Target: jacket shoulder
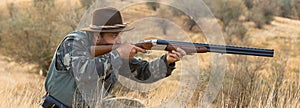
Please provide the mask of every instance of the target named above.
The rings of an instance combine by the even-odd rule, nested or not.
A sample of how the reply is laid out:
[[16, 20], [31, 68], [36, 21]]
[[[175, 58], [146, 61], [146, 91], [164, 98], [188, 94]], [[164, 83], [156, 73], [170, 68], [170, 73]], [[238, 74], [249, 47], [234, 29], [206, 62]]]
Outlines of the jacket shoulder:
[[84, 31], [75, 31], [70, 33], [64, 38], [68, 39], [72, 39], [76, 38], [83, 39], [87, 39], [87, 33]]
[[87, 46], [89, 45], [89, 39], [87, 33], [84, 31], [76, 31], [69, 33], [63, 40], [62, 42], [68, 42], [66, 41], [73, 40], [79, 42], [84, 45]]

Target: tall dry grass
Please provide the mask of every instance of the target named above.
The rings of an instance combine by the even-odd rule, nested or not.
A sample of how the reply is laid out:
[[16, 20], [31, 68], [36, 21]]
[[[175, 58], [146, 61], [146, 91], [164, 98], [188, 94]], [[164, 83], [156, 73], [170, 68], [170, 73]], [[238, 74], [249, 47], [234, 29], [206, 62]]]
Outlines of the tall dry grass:
[[0, 86], [0, 107], [3, 108], [38, 108], [41, 101], [41, 97], [45, 92], [43, 84], [44, 80], [45, 79], [41, 76], [37, 75], [36, 73], [32, 72], [34, 65], [30, 64], [20, 64], [13, 62], [9, 62], [7, 58], [1, 55], [0, 58]]

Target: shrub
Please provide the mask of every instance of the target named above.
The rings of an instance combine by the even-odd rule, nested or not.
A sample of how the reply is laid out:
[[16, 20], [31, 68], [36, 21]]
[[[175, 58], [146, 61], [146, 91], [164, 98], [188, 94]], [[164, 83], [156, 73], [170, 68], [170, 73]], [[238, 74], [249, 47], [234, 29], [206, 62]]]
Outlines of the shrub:
[[[46, 0], [34, 0], [33, 3], [38, 5], [34, 5], [31, 7], [19, 7], [9, 8], [8, 16], [14, 16], [1, 22], [0, 28], [2, 28], [0, 33], [2, 41], [1, 44], [4, 55], [11, 57], [14, 60], [20, 63], [29, 63], [36, 64], [38, 69], [46, 72], [51, 61], [55, 49], [62, 38], [65, 35], [75, 27], [67, 27], [75, 24], [68, 25], [66, 22], [68, 20], [75, 20], [69, 22], [74, 23], [78, 23], [79, 18], [75, 17], [68, 17], [73, 15], [72, 14], [66, 17], [57, 17], [62, 14], [63, 16], [65, 12], [64, 12], [58, 7], [53, 4], [54, 1], [50, 2]], [[61, 20], [60, 18], [64, 18], [66, 20]], [[9, 13], [13, 10], [12, 15]], [[16, 10], [16, 12], [13, 11]]]
[[248, 18], [249, 20], [254, 22], [257, 28], [262, 28], [265, 23], [266, 25], [266, 20], [267, 20], [262, 11], [260, 8], [253, 8], [248, 14]]
[[256, 25], [257, 28], [262, 28], [264, 24], [269, 24], [275, 19], [273, 18], [277, 10], [278, 10], [277, 7], [278, 4], [276, 0], [264, 0], [262, 1], [257, 2], [253, 3], [255, 4], [253, 8], [248, 12], [247, 18], [249, 21], [253, 21]]
[[95, 0], [79, 0], [81, 4], [81, 6], [87, 9], [92, 5]]
[[158, 0], [153, 1], [153, 0], [150, 1], [152, 2], [148, 2], [145, 4], [149, 7], [148, 8], [154, 11], [157, 11], [158, 8], [160, 8], [160, 4], [156, 2], [154, 2]]
[[237, 0], [226, 0], [228, 1], [220, 0], [215, 0], [212, 4], [211, 8], [213, 12], [214, 15], [223, 22], [225, 27], [232, 21], [238, 21], [239, 17], [242, 15], [242, 11], [241, 2]]
[[299, 20], [300, 18], [300, 0], [294, 0], [293, 2], [293, 6], [295, 9], [295, 13]]
[[173, 8], [169, 9], [172, 11], [174, 17], [180, 16], [184, 16], [182, 17], [184, 21], [184, 25], [188, 26], [188, 30], [194, 32], [198, 32], [201, 30], [198, 30], [199, 27], [197, 26], [197, 30], [192, 29], [195, 27], [196, 27], [196, 21], [198, 21], [200, 17], [201, 18], [206, 17], [211, 14], [206, 11], [202, 11], [205, 10], [207, 8], [205, 4], [201, 3], [200, 4], [198, 0], [177, 0], [177, 1], [172, 3], [173, 6], [177, 8]]
[[245, 5], [249, 10], [253, 8], [253, 0], [243, 0]]
[[227, 70], [228, 74], [226, 75], [225, 80], [224, 87], [222, 92], [224, 93], [226, 101], [223, 103], [229, 105], [226, 107], [251, 107], [250, 105], [251, 99], [255, 94], [256, 89], [259, 82], [259, 78], [261, 77], [261, 73], [258, 71], [261, 71], [265, 66], [266, 61], [265, 59], [257, 58], [252, 58], [244, 56], [240, 56], [236, 57], [237, 56], [230, 56], [232, 57], [228, 57], [228, 66]]
[[280, 14], [282, 17], [291, 18], [291, 17], [293, 14], [293, 8], [291, 2], [291, 0], [280, 0], [281, 4], [280, 2], [280, 10], [281, 10]]
[[239, 22], [233, 21], [235, 22], [231, 22], [226, 28], [225, 26], [225, 32], [226, 32], [228, 36], [224, 39], [226, 39], [226, 43], [229, 44], [235, 44], [244, 43], [248, 41], [247, 39], [248, 39], [246, 35], [246, 34], [248, 30], [242, 23], [243, 22]]

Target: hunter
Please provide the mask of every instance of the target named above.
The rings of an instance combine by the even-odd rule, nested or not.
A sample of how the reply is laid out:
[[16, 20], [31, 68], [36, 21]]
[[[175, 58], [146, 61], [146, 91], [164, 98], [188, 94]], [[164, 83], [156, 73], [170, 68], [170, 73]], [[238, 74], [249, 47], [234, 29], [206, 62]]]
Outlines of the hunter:
[[[121, 43], [120, 33], [131, 30], [123, 21], [120, 11], [114, 8], [108, 7], [94, 10], [92, 14], [92, 20], [90, 26], [71, 33], [66, 36], [59, 45], [55, 52], [47, 74], [45, 84], [46, 94], [42, 106], [46, 108], [51, 108], [88, 107], [92, 108], [101, 106], [99, 101], [108, 95], [117, 81], [119, 75], [144, 83], [151, 83], [170, 76], [175, 67], [175, 62], [179, 61], [182, 57], [186, 55], [185, 51], [179, 48], [173, 51], [169, 52], [150, 62], [135, 57], [137, 52], [145, 53], [145, 50], [129, 43]], [[119, 45], [108, 53], [101, 55], [97, 55], [94, 46], [100, 47], [106, 45], [113, 45], [118, 43]], [[129, 73], [125, 71], [129, 69]]]

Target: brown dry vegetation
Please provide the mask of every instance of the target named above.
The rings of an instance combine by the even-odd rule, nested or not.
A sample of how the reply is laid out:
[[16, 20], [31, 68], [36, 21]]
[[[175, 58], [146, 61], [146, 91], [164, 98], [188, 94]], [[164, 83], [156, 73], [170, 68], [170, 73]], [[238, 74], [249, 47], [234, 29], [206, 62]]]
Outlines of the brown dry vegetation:
[[[244, 27], [247, 29], [244, 33], [233, 31], [226, 31], [225, 40], [227, 44], [234, 45], [257, 47], [266, 48], [271, 48], [275, 50], [275, 58], [250, 57], [233, 55], [227, 55], [227, 68], [225, 77], [222, 88], [219, 92], [218, 96], [209, 107], [291, 107], [293, 108], [300, 107], [300, 70], [299, 66], [300, 62], [300, 49], [298, 46], [300, 43], [300, 21], [279, 17], [274, 17], [274, 20], [268, 25], [263, 25], [261, 29], [255, 28], [258, 26], [252, 21], [245, 21], [248, 19], [243, 17], [248, 15], [242, 15], [241, 18], [226, 19], [228, 23], [220, 25], [226, 25], [227, 29], [240, 31], [244, 29], [236, 29]], [[20, 64], [13, 62], [10, 57], [0, 56], [0, 107], [37, 107], [41, 100], [41, 97], [44, 93], [44, 77], [38, 76], [35, 72], [36, 64], [32, 64], [24, 63]], [[182, 75], [188, 75], [189, 71], [181, 69], [182, 62], [179, 62], [176, 69], [170, 77], [158, 82], [158, 88], [148, 92], [143, 93], [129, 89], [118, 84], [112, 93], [117, 96], [134, 98], [142, 100], [148, 106], [158, 105], [169, 100], [174, 94], [180, 84], [179, 80]], [[190, 29], [190, 25], [184, 25], [186, 17], [182, 16], [170, 18], [171, 14], [168, 10], [164, 10], [165, 6], [161, 6], [155, 11], [151, 10], [145, 5], [132, 6], [129, 10], [124, 10], [125, 14], [124, 19], [130, 22], [130, 20], [134, 21], [144, 16], [153, 16], [157, 15], [168, 18], [175, 23], [183, 27], [192, 42], [199, 42], [206, 43], [206, 39], [197, 27]], [[199, 65], [201, 74], [199, 83], [196, 90], [193, 94], [192, 100], [186, 100], [179, 96], [176, 102], [188, 101], [187, 107], [198, 107], [205, 89], [209, 80], [210, 70], [210, 60], [211, 54], [198, 54], [198, 61], [202, 63]], [[185, 40], [181, 37], [177, 38], [171, 37], [179, 33], [169, 26], [163, 25], [164, 26], [149, 28], [142, 28], [147, 30], [143, 31], [144, 39], [153, 38], [153, 35], [160, 36], [155, 38], [179, 40]], [[65, 33], [72, 31], [72, 24], [77, 22], [65, 23], [64, 32], [56, 38], [62, 38]], [[67, 5], [63, 5], [56, 9], [61, 8], [61, 13], [67, 10]], [[17, 5], [30, 5], [30, 2], [23, 2]], [[55, 46], [60, 39], [56, 39], [52, 44]], [[144, 59], [152, 59], [152, 56], [143, 56]], [[144, 25], [151, 25], [151, 22], [143, 22]], [[166, 35], [163, 31], [164, 27], [167, 27]], [[242, 35], [246, 37], [240, 38], [236, 35]], [[6, 13], [5, 8], [0, 11]], [[72, 17], [72, 14], [63, 14]], [[154, 57], [159, 54], [153, 53]], [[243, 6], [243, 11], [247, 10]], [[215, 9], [217, 12], [221, 10]], [[68, 20], [63, 18], [60, 20]], [[237, 24], [236, 22], [242, 22]], [[79, 5], [75, 3], [74, 5]]]
[[8, 58], [1, 55], [0, 58], [0, 89], [1, 99], [0, 106], [4, 108], [34, 108], [38, 108], [39, 102], [41, 101], [41, 97], [45, 92], [43, 84], [44, 80], [44, 77], [32, 72], [32, 68], [35, 66], [31, 64], [20, 64], [13, 62], [8, 62]]

